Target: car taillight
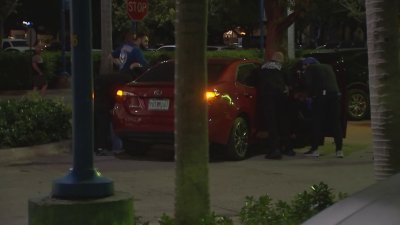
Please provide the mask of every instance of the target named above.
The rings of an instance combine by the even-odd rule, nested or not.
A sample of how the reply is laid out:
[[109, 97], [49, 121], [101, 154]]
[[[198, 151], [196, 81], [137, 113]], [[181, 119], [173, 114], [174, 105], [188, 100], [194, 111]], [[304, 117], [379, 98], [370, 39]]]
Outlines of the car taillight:
[[213, 100], [220, 95], [216, 90], [212, 90], [214, 91], [208, 91], [205, 93], [205, 97], [207, 101], [211, 101]]
[[117, 90], [116, 93], [117, 100], [124, 102], [124, 104], [128, 109], [129, 111], [136, 112], [139, 110], [143, 109], [143, 104], [141, 100], [139, 98], [139, 96], [138, 96], [133, 93], [121, 90]]
[[118, 89], [115, 93], [117, 100], [124, 100], [122, 101], [126, 100], [126, 97], [129, 96], [136, 96], [133, 93], [125, 91]]

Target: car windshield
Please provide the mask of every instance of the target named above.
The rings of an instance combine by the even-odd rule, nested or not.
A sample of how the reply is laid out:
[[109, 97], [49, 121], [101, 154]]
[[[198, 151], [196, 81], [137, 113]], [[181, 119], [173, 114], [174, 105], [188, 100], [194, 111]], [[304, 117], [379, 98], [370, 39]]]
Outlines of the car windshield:
[[[153, 67], [149, 70], [144, 73], [143, 76], [141, 76], [135, 81], [140, 82], [174, 82], [174, 71], [175, 65], [173, 61], [168, 61], [170, 62], [164, 62], [157, 65]], [[208, 83], [211, 83], [217, 81], [220, 76], [226, 65], [222, 63], [208, 63]]]

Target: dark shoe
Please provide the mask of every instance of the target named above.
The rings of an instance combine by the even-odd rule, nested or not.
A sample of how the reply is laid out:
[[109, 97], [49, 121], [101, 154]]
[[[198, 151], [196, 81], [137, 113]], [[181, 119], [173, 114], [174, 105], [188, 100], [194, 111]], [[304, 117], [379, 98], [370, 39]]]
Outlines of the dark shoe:
[[267, 159], [282, 159], [282, 156], [280, 152], [278, 151], [273, 151], [273, 152], [266, 154], [265, 157]]
[[311, 149], [303, 154], [305, 155], [303, 156], [314, 157], [319, 157], [319, 154], [317, 150], [313, 150]]
[[282, 152], [284, 155], [291, 156], [295, 156], [296, 154], [297, 153], [292, 150], [294, 149], [287, 149]]

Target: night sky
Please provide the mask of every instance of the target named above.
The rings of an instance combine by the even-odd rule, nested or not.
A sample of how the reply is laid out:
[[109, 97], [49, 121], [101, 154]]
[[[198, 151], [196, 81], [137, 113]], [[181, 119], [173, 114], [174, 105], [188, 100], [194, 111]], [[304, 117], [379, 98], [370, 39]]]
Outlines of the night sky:
[[[55, 36], [57, 35], [60, 29], [61, 19], [61, 0], [20, 0], [20, 4], [17, 8], [15, 13], [11, 14], [6, 20], [5, 24], [5, 35], [8, 35], [10, 29], [25, 29], [22, 25], [22, 21], [29, 21], [33, 22], [33, 27], [36, 29], [37, 33], [42, 33], [51, 34]], [[100, 32], [100, 15], [99, 17], [100, 9], [100, 0], [92, 0], [92, 20], [93, 24], [92, 29], [93, 34], [99, 34]], [[93, 43], [94, 46], [98, 45], [99, 40], [98, 42], [97, 38], [94, 38]], [[67, 20], [66, 22], [68, 27], [69, 20], [67, 11]], [[97, 37], [97, 35], [92, 36]]]

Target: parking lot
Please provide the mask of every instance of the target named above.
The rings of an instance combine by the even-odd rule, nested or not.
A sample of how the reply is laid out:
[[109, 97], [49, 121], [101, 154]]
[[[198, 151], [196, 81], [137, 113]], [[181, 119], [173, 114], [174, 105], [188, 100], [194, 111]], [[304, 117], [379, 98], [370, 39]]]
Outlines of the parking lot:
[[[374, 183], [371, 143], [370, 121], [350, 122], [348, 128], [348, 135], [344, 142], [344, 151], [346, 155], [344, 159], [337, 159], [334, 155], [332, 142], [328, 139], [322, 150], [323, 155], [318, 158], [305, 158], [301, 153], [308, 149], [297, 149], [297, 157], [286, 157], [277, 161], [264, 159], [264, 155], [260, 153], [253, 155], [244, 161], [224, 161], [214, 160], [209, 163], [211, 209], [218, 214], [235, 218], [243, 205], [246, 196], [252, 196], [256, 197], [267, 194], [275, 200], [289, 200], [298, 193], [308, 189], [311, 185], [323, 182], [333, 189], [335, 193], [341, 192], [351, 194], [360, 190]], [[0, 220], [2, 224], [13, 225], [22, 225], [27, 224], [27, 204], [29, 198], [50, 194], [53, 180], [66, 174], [71, 166], [72, 159], [70, 151], [70, 141], [26, 148], [10, 149], [0, 149], [0, 158], [5, 159], [8, 155], [8, 160], [0, 161], [0, 175], [2, 179], [0, 183], [0, 193], [7, 193], [0, 196]], [[173, 216], [174, 210], [174, 196], [175, 164], [171, 155], [173, 149], [166, 147], [158, 147], [141, 157], [119, 156], [95, 156], [95, 166], [105, 176], [114, 180], [115, 190], [132, 193], [134, 197], [134, 204], [136, 215], [153, 224], [158, 224], [157, 220], [164, 213]]]

